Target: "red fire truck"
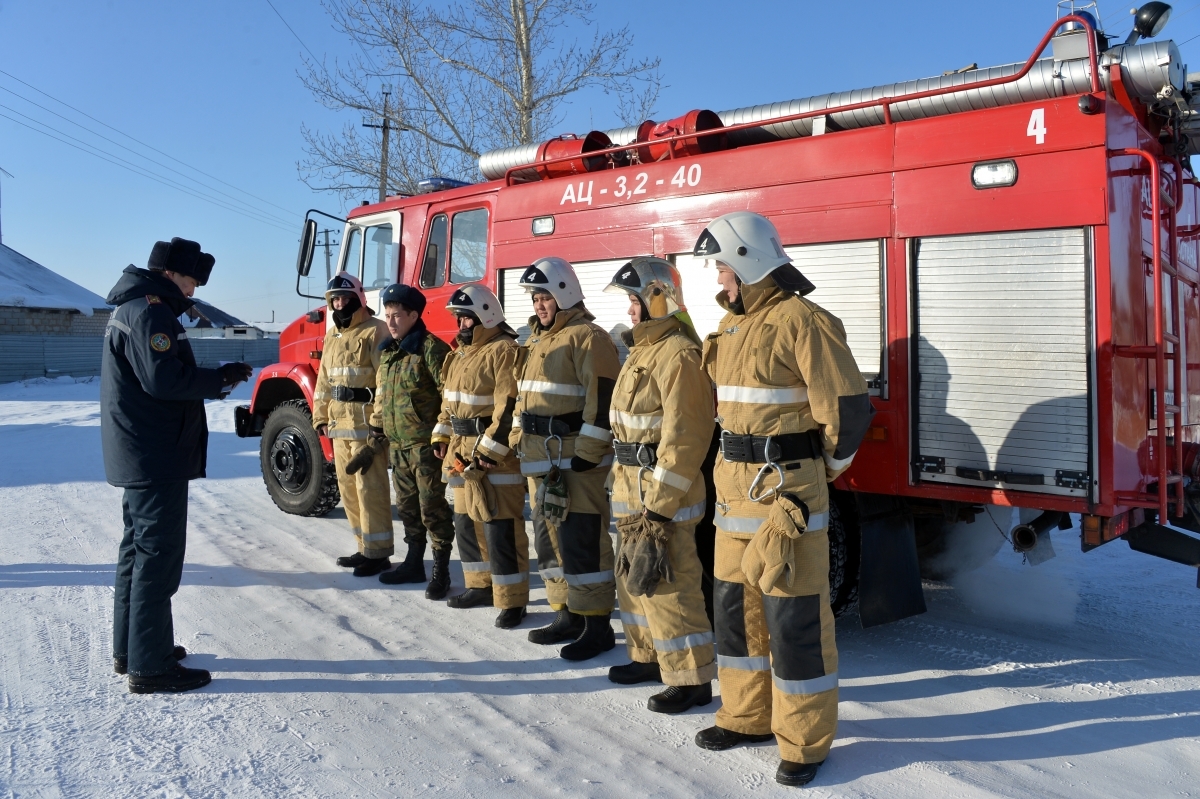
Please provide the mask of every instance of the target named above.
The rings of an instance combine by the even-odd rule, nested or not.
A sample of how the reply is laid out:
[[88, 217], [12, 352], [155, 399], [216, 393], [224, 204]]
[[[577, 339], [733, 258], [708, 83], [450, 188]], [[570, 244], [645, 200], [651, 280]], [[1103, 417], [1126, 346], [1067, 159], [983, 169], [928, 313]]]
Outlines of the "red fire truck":
[[[356, 207], [346, 220], [337, 267], [361, 276], [371, 302], [393, 281], [419, 286], [430, 300], [426, 317], [432, 331], [450, 341], [456, 324], [443, 307], [455, 286], [480, 280], [496, 291], [515, 327], [531, 315], [528, 296], [515, 285], [522, 269], [540, 256], [559, 255], [576, 265], [590, 312], [616, 337], [625, 328], [624, 301], [601, 291], [618, 267], [636, 255], [671, 259], [683, 277], [686, 303], [702, 337], [718, 329], [715, 271], [689, 253], [708, 220], [730, 211], [749, 208], [773, 219], [796, 265], [817, 287], [810, 297], [841, 319], [878, 411], [853, 466], [836, 484], [834, 604], [843, 609], [857, 596], [865, 625], [923, 611], [919, 580], [994, 554], [1006, 539], [1034, 560], [1045, 557], [1049, 530], [1080, 514], [1084, 550], [1122, 537], [1137, 550], [1200, 567], [1200, 541], [1176, 528], [1198, 529], [1187, 490], [1200, 471], [1200, 325], [1200, 188], [1190, 167], [1193, 89], [1174, 41], [1156, 39], [1171, 8], [1155, 1], [1140, 8], [1130, 39], [1112, 43], [1085, 11], [1060, 17], [1026, 62], [732, 111], [696, 111], [666, 122], [575, 136], [488, 153], [479, 161], [486, 183], [428, 182], [429, 192]], [[238, 435], [261, 436], [262, 475], [276, 504], [289, 514], [322, 515], [338, 502], [329, 443], [313, 432], [309, 408], [328, 320], [323, 305], [291, 324], [281, 336], [280, 362], [261, 371], [250, 406], [238, 409]], [[298, 261], [297, 291], [311, 264], [316, 225], [309, 212]]]

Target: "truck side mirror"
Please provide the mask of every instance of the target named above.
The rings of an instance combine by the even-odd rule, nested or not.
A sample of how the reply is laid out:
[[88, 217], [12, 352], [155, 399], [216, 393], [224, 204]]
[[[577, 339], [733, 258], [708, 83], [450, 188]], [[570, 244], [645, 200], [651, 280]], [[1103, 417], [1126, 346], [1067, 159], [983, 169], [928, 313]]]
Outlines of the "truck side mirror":
[[306, 219], [302, 231], [296, 266], [297, 274], [303, 277], [307, 277], [310, 271], [314, 254], [317, 231], [317, 222], [312, 219]]

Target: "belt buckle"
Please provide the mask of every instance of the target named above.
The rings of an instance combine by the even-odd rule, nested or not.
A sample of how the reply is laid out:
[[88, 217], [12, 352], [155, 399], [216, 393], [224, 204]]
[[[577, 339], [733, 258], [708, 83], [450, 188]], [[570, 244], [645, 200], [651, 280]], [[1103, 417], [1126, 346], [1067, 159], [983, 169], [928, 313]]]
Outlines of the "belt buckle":
[[[726, 460], [733, 462], [748, 462], [752, 456], [752, 438], [748, 436], [736, 435], [722, 430], [721, 437], [721, 451]], [[750, 439], [750, 447], [746, 439]]]
[[634, 455], [637, 465], [645, 469], [651, 469], [655, 464], [655, 453], [643, 443], [639, 443], [635, 445]]

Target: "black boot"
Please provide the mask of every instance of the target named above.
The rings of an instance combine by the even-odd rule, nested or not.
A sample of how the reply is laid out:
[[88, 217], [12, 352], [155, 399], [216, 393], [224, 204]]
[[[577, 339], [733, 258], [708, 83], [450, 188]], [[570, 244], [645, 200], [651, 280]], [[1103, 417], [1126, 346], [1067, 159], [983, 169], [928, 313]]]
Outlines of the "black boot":
[[434, 560], [432, 576], [425, 592], [425, 598], [432, 600], [440, 600], [445, 598], [450, 588], [450, 578], [448, 565], [451, 552], [449, 548], [442, 550], [434, 550]]
[[381, 583], [389, 584], [423, 583], [426, 579], [426, 575], [423, 560], [427, 544], [423, 541], [408, 544], [408, 550], [404, 561], [394, 570], [381, 573], [379, 577]]
[[647, 706], [650, 711], [667, 714], [682, 713], [695, 706], [706, 706], [712, 702], [712, 691], [711, 682], [706, 682], [701, 685], [687, 686], [672, 686], [657, 694], [650, 697]]
[[391, 565], [389, 558], [364, 558], [363, 561], [353, 569], [353, 576], [358, 577], [367, 577], [379, 574], [389, 568]]
[[580, 661], [590, 659], [614, 648], [615, 644], [615, 637], [609, 617], [605, 616], [584, 616], [585, 626], [583, 632], [576, 641], [564, 647], [559, 654], [562, 658], [573, 661]]
[[512, 608], [502, 610], [495, 620], [495, 627], [503, 629], [509, 629], [514, 628], [519, 625], [526, 615], [526, 607]]
[[800, 787], [808, 784], [814, 779], [820, 766], [824, 761], [813, 763], [800, 763], [782, 760], [777, 770], [776, 781], [783, 785], [791, 787]]
[[557, 611], [554, 620], [546, 627], [531, 630], [528, 635], [528, 639], [531, 643], [546, 645], [558, 643], [564, 641], [574, 641], [584, 632], [584, 618], [564, 608]]
[[760, 743], [774, 739], [774, 733], [758, 734], [744, 734], [716, 726], [713, 726], [700, 731], [695, 738], [695, 743], [701, 748], [718, 751], [728, 749], [743, 743]]
[[367, 560], [365, 556], [357, 552], [351, 555], [338, 557], [335, 562], [337, 566], [341, 567], [352, 568], [359, 566]]
[[463, 593], [447, 600], [447, 605], [452, 608], [461, 609], [493, 605], [493, 591], [491, 587], [484, 588], [469, 588]]
[[[127, 674], [127, 657], [114, 657], [114, 672], [119, 675], [123, 675]], [[184, 660], [187, 656], [187, 651], [183, 646], [175, 645], [173, 649], [172, 656], [177, 661]]]
[[211, 682], [211, 674], [207, 670], [197, 669], [190, 669], [177, 664], [173, 670], [161, 675], [147, 676], [129, 676], [128, 681], [129, 692], [139, 694], [162, 693], [175, 693], [193, 690], [204, 686]]
[[610, 667], [608, 678], [613, 683], [628, 685], [646, 682], [662, 682], [660, 668], [658, 662], [648, 663], [632, 662], [626, 665]]

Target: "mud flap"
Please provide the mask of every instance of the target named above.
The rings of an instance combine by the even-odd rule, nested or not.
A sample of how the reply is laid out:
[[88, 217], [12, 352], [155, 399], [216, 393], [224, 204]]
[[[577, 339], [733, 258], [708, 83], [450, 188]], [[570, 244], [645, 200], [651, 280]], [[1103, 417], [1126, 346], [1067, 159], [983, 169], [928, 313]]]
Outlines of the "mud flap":
[[859, 582], [859, 608], [861, 624], [865, 628], [893, 622], [926, 612], [917, 554], [912, 515], [904, 501], [893, 496], [856, 493], [862, 543]]

